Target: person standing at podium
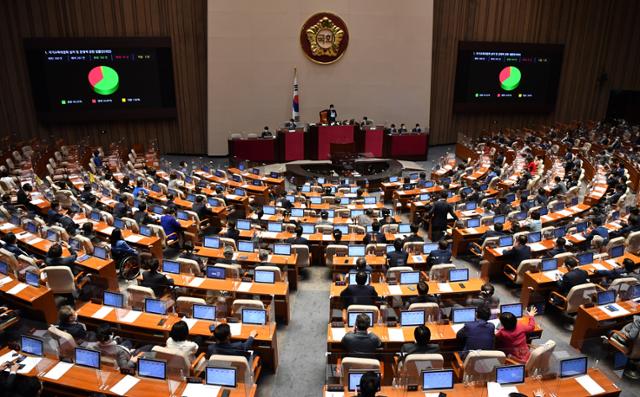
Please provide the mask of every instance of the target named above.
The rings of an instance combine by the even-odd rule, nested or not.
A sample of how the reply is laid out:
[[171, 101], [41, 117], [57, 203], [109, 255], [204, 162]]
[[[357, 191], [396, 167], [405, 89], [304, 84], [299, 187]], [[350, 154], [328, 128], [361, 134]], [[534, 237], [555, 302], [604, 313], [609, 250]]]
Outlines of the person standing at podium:
[[336, 122], [337, 118], [337, 112], [335, 109], [333, 104], [330, 104], [328, 111], [328, 122], [331, 124]]
[[415, 127], [412, 130], [413, 133], [420, 133], [422, 132], [422, 128], [421, 128], [419, 123], [416, 123]]
[[261, 138], [269, 138], [273, 137], [273, 135], [271, 131], [270, 131], [268, 126], [265, 126], [261, 134]]
[[374, 124], [373, 120], [369, 119], [367, 116], [363, 116], [363, 119], [361, 123], [361, 126], [366, 127], [371, 126], [375, 125]]
[[294, 119], [292, 118], [286, 123], [285, 124], [285, 128], [289, 130], [295, 130], [296, 128], [296, 123]]

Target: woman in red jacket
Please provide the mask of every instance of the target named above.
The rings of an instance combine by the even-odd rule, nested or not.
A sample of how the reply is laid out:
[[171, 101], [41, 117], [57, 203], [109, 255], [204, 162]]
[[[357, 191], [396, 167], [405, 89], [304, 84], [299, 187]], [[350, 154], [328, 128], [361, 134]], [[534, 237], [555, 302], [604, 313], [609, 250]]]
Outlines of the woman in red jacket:
[[527, 323], [521, 322], [510, 312], [502, 313], [499, 318], [503, 327], [496, 333], [496, 348], [503, 351], [509, 356], [523, 363], [528, 360], [530, 353], [527, 343], [527, 333], [532, 332], [535, 328], [535, 322], [534, 317], [537, 313], [536, 307], [532, 307], [530, 311], [525, 314], [528, 319]]

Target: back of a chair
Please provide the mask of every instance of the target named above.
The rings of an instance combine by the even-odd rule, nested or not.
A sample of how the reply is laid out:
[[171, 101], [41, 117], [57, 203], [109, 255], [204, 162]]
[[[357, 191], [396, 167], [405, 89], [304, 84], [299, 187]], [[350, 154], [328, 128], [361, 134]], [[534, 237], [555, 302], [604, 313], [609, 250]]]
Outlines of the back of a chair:
[[121, 217], [122, 221], [125, 223], [126, 227], [130, 229], [135, 233], [139, 233], [139, 227], [137, 223], [133, 218], [127, 217]]
[[377, 323], [379, 318], [380, 318], [380, 311], [378, 307], [373, 305], [361, 305], [353, 304], [348, 306], [347, 311], [347, 316], [352, 312], [373, 312], [374, 316], [375, 317], [371, 320], [373, 324]]
[[566, 313], [571, 314], [576, 313], [579, 307], [584, 304], [592, 302], [593, 296], [595, 296], [597, 291], [595, 284], [591, 283], [587, 283], [583, 284], [577, 285], [572, 288], [567, 295], [567, 304]]
[[503, 365], [506, 359], [506, 356], [504, 352], [496, 350], [475, 350], [469, 352], [464, 362], [464, 374], [470, 376], [475, 380], [479, 380], [486, 379], [494, 373], [496, 367]]
[[208, 359], [207, 366], [219, 367], [236, 368], [236, 377], [241, 382], [251, 386], [255, 381], [251, 366], [247, 357], [239, 355], [224, 355], [214, 354]]
[[176, 298], [176, 312], [184, 314], [192, 318], [193, 312], [193, 305], [196, 304], [206, 305], [206, 301], [202, 298], [198, 298], [185, 296], [181, 296]]
[[139, 310], [144, 310], [144, 303], [146, 298], [156, 299], [156, 297], [152, 289], [147, 287], [144, 287], [136, 285], [129, 285], [127, 288], [128, 298], [128, 302], [132, 309]]
[[424, 242], [420, 241], [411, 241], [413, 242], [408, 242], [404, 243], [403, 248], [403, 250], [410, 253], [419, 254], [423, 252], [423, 250]]
[[410, 266], [398, 266], [396, 267], [392, 267], [387, 270], [386, 277], [388, 282], [401, 279], [400, 278], [400, 273], [405, 272], [411, 272], [415, 270]]
[[552, 340], [548, 340], [548, 341], [532, 350], [531, 350], [529, 358], [525, 365], [526, 373], [530, 375], [535, 371], [538, 371], [539, 375], [544, 375], [549, 371], [550, 367], [550, 359], [556, 346], [556, 342]]
[[629, 234], [626, 240], [627, 251], [637, 255], [638, 254], [640, 253], [640, 231], [636, 231], [638, 232], [633, 232]]
[[162, 226], [151, 224], [146, 225], [148, 226], [153, 234], [154, 235], [159, 238], [164, 248], [165, 246], [166, 248], [166, 237], [167, 237]]
[[219, 263], [214, 266], [219, 267], [226, 269], [225, 270], [225, 277], [227, 278], [231, 278], [236, 279], [240, 278], [242, 271], [241, 265], [237, 264], [225, 264]]
[[60, 237], [60, 239], [66, 242], [68, 242], [69, 238], [69, 234], [67, 232], [63, 227], [55, 225], [53, 225], [49, 227], [51, 230], [56, 232]]
[[54, 294], [70, 294], [75, 293], [76, 290], [74, 278], [72, 271], [68, 266], [47, 266], [41, 270], [46, 276], [46, 284], [51, 289]]
[[526, 260], [523, 260], [520, 264], [517, 269], [517, 273], [516, 278], [514, 282], [516, 285], [520, 285], [523, 283], [525, 274], [527, 271], [536, 270], [540, 266], [541, 260], [539, 259], [530, 259]]
[[360, 234], [364, 234], [366, 233], [366, 229], [365, 226], [360, 225], [350, 224], [348, 228], [349, 232], [351, 233]]
[[333, 261], [335, 256], [339, 255], [340, 256], [346, 256], [348, 253], [348, 247], [345, 245], [329, 244], [325, 251], [325, 259], [327, 266], [333, 265]]
[[315, 228], [315, 232], [323, 234], [328, 235], [333, 233], [333, 226], [329, 225], [316, 225]]
[[280, 268], [276, 266], [270, 266], [264, 265], [262, 266], [256, 266], [254, 270], [255, 271], [269, 271], [274, 273], [275, 275], [275, 280], [276, 282], [283, 281], [283, 276], [282, 272]]
[[228, 246], [232, 247], [234, 251], [238, 251], [237, 250], [236, 242], [231, 238], [225, 237], [221, 237], [219, 238], [221, 245], [222, 248]]
[[310, 266], [310, 259], [309, 246], [300, 244], [295, 244], [291, 246], [291, 252], [297, 255], [296, 263], [297, 267], [306, 267]]
[[50, 325], [47, 331], [49, 336], [56, 341], [57, 345], [57, 352], [60, 358], [73, 358], [75, 353], [75, 348], [77, 345], [72, 335], [65, 331], [61, 330], [55, 325]]
[[438, 304], [433, 302], [421, 302], [419, 303], [413, 303], [409, 306], [409, 310], [421, 310], [425, 312], [425, 319], [431, 319], [431, 321], [436, 321], [440, 320], [441, 313], [440, 308]]
[[156, 346], [151, 349], [155, 359], [166, 361], [167, 374], [169, 375], [190, 374], [191, 363], [188, 356], [181, 351], [172, 349], [162, 346]]
[[78, 240], [82, 245], [82, 247], [87, 254], [93, 254], [94, 250], [94, 247], [90, 239], [87, 237], [78, 234], [74, 236], [74, 239]]
[[360, 371], [365, 370], [370, 370], [376, 372], [380, 372], [381, 368], [381, 365], [379, 361], [375, 359], [365, 358], [346, 357], [342, 359], [341, 366], [343, 367], [341, 368], [343, 380], [343, 384], [348, 384], [349, 372], [356, 370]]
[[197, 261], [190, 259], [182, 258], [178, 258], [177, 261], [180, 265], [180, 272], [182, 273], [191, 274], [195, 276], [201, 276], [201, 272], [200, 267]]
[[491, 247], [495, 247], [498, 245], [499, 239], [501, 237], [497, 236], [495, 237], [489, 237], [485, 239], [482, 245], [482, 249], [483, 251], [487, 248]]
[[624, 277], [618, 278], [613, 280], [609, 286], [608, 290], [613, 290], [617, 292], [618, 296], [620, 296], [622, 300], [628, 299], [628, 295], [630, 292], [632, 287], [639, 284], [638, 279], [631, 277]]
[[403, 372], [405, 377], [409, 379], [408, 384], [416, 384], [416, 381], [420, 378], [422, 371], [434, 369], [437, 370], [443, 368], [444, 358], [441, 354], [411, 354], [406, 356], [403, 363]]
[[259, 300], [245, 299], [235, 299], [232, 304], [232, 313], [237, 315], [241, 315], [243, 309], [257, 309], [264, 310], [265, 307], [263, 302]]
[[10, 252], [3, 248], [0, 248], [0, 261], [4, 262], [8, 265], [10, 273], [17, 277], [20, 270], [20, 266], [18, 261], [14, 255]]
[[625, 237], [621, 236], [609, 240], [606, 245], [605, 247], [605, 251], [610, 252], [611, 248], [625, 244]]
[[444, 280], [448, 280], [449, 272], [451, 269], [455, 269], [455, 264], [437, 264], [432, 267], [430, 271], [429, 276], [430, 280], [438, 280], [442, 281]]
[[564, 263], [567, 258], [572, 258], [576, 259], [576, 257], [575, 253], [571, 252], [563, 252], [565, 253], [561, 253], [554, 256], [554, 258], [558, 259], [558, 267], [563, 266]]
[[381, 226], [381, 233], [385, 233], [383, 234], [389, 233], [393, 234], [397, 233], [398, 227], [398, 225], [396, 224], [386, 224]]

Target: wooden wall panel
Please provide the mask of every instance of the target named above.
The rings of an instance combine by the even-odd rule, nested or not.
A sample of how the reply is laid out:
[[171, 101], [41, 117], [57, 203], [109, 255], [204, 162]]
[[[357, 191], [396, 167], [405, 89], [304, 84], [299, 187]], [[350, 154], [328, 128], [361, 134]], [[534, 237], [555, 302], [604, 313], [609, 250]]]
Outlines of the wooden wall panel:
[[[640, 90], [640, 24], [636, 23], [640, 15], [640, 2], [631, 0], [434, 0], [434, 23], [433, 64], [430, 121], [432, 144], [455, 143], [458, 133], [477, 135], [484, 130], [500, 127], [521, 127], [561, 121], [599, 119], [605, 116], [610, 91], [614, 89], [627, 89]], [[458, 41], [486, 41], [560, 43], [565, 45], [564, 61], [555, 112], [541, 115], [521, 114], [454, 114], [452, 110]], [[605, 72], [609, 78], [599, 83], [599, 78]]]
[[[104, 145], [122, 140], [129, 143], [144, 143], [157, 138], [161, 152], [192, 153], [206, 153], [206, 0], [8, 0], [0, 2], [0, 85], [2, 92], [0, 103], [0, 134], [14, 133], [20, 138], [62, 136], [69, 142], [87, 141]], [[90, 123], [46, 126], [36, 120], [21, 39], [28, 37], [100, 37], [104, 36], [168, 36], [172, 38], [173, 61], [178, 117], [172, 120], [151, 120]]]

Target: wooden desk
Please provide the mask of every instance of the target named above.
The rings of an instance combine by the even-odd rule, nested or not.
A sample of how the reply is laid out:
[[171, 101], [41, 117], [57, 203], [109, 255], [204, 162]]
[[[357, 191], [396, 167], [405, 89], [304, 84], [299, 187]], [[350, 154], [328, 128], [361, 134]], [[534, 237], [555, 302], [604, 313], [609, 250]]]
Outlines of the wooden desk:
[[[118, 328], [118, 335], [144, 343], [156, 343], [164, 345], [173, 324], [181, 320], [179, 316], [172, 314], [165, 316], [142, 312], [134, 322], [125, 322], [123, 318], [131, 311], [127, 309], [114, 309], [103, 318], [94, 318], [94, 314], [104, 306], [89, 302], [78, 309], [78, 317], [82, 319], [82, 322], [92, 327], [96, 327], [104, 323], [108, 323]], [[242, 325], [240, 334], [231, 336], [233, 341], [243, 341], [247, 339], [251, 331], [257, 331], [254, 344], [252, 349], [259, 353], [265, 364], [275, 371], [278, 365], [277, 328], [274, 323], [263, 325]], [[212, 335], [209, 327], [217, 322], [203, 320], [187, 320], [194, 323], [189, 330], [190, 335], [208, 338]], [[158, 325], [162, 317], [166, 318], [164, 325]]]
[[[484, 225], [474, 228], [453, 228], [452, 256], [456, 257], [469, 252], [469, 246], [473, 243], [478, 241], [483, 234], [489, 230], [493, 230], [493, 226]], [[503, 230], [507, 231], [511, 230], [511, 221], [506, 221]]]
[[[46, 322], [53, 325], [57, 320], [57, 311], [52, 291], [47, 286], [41, 286], [37, 288], [33, 287], [7, 276], [1, 276], [0, 281], [5, 283], [0, 286], [0, 292], [2, 292], [3, 301], [6, 302], [11, 306], [16, 306], [24, 310], [32, 317]], [[25, 288], [16, 293], [9, 293], [13, 288], [18, 286], [25, 286]]]
[[[158, 236], [151, 236], [149, 237], [134, 233], [134, 232], [128, 229], [122, 229], [122, 234], [126, 242], [151, 253], [157, 259], [161, 260], [163, 256], [163, 249], [162, 242]], [[94, 230], [105, 239], [109, 237], [114, 229], [114, 227], [109, 225], [105, 222], [96, 222], [83, 217], [82, 215], [78, 217], [74, 217], [74, 221], [81, 224], [85, 222], [92, 222], [94, 225]]]
[[[45, 357], [32, 371], [24, 375], [36, 377], [42, 381], [45, 395], [86, 396], [94, 393], [114, 395], [110, 389], [126, 376], [108, 366], [102, 366], [102, 370], [106, 376], [106, 385], [108, 390], [101, 390], [98, 372], [92, 368], [74, 365], [61, 377], [56, 380], [44, 377], [46, 373], [59, 363], [57, 359]], [[167, 381], [158, 380], [140, 377], [140, 381], [129, 390], [124, 396], [139, 397], [167, 397], [171, 395]], [[231, 397], [254, 397], [257, 387], [254, 383], [248, 395], [244, 384], [238, 384], [237, 389], [229, 389]], [[180, 382], [175, 395], [181, 396], [187, 385], [184, 381]], [[11, 352], [6, 346], [0, 351], [0, 355]]]
[[[573, 378], [567, 378], [553, 379], [538, 381], [527, 378], [525, 383], [516, 385], [519, 392], [531, 397], [536, 390], [541, 388], [546, 391], [547, 396], [551, 392], [560, 397], [590, 397], [591, 395]], [[620, 395], [621, 390], [602, 372], [598, 369], [588, 369], [588, 375], [600, 385], [606, 392], [597, 396], [605, 397], [614, 397]], [[447, 397], [470, 397], [487, 396], [487, 387], [483, 385], [481, 386], [467, 386], [457, 382], [452, 390], [445, 390]], [[421, 389], [409, 392], [403, 389], [398, 389], [391, 386], [382, 386], [380, 394], [389, 397], [425, 397], [425, 392]], [[325, 397], [330, 396], [324, 387], [323, 392]], [[345, 391], [345, 396], [349, 394]]]
[[[502, 249], [498, 249], [490, 247], [485, 250], [483, 257], [486, 261], [481, 268], [481, 277], [486, 280], [491, 280], [492, 278], [502, 274], [503, 268], [507, 263], [502, 252]], [[554, 240], [543, 240], [538, 243], [527, 244], [532, 248], [531, 253], [533, 258], [541, 256], [545, 252], [553, 248], [555, 243]], [[510, 249], [513, 247], [507, 247], [505, 251]]]
[[[356, 261], [360, 258], [356, 257], [348, 257], [350, 256], [341, 257], [333, 256], [333, 263], [331, 269], [332, 273], [346, 273], [350, 270], [354, 268]], [[364, 257], [368, 265], [370, 266], [376, 271], [381, 271], [386, 264], [386, 256], [367, 255]]]
[[570, 341], [571, 346], [581, 350], [583, 345], [591, 338], [597, 337], [604, 334], [608, 331], [614, 329], [619, 329], [628, 322], [635, 315], [640, 314], [640, 304], [631, 300], [627, 301], [616, 302], [619, 306], [628, 311], [628, 313], [618, 316], [612, 316], [606, 313], [597, 306], [587, 308], [579, 306]]

